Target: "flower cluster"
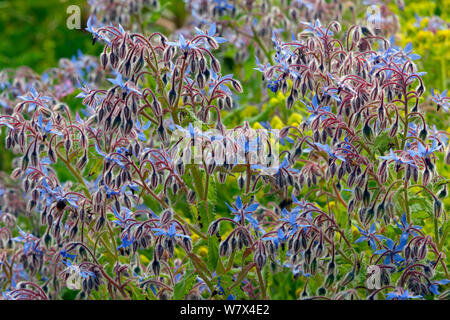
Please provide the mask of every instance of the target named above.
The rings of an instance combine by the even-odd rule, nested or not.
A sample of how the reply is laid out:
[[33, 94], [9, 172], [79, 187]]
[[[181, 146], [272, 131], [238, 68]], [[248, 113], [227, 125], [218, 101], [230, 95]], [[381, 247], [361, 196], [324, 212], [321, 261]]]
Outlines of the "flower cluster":
[[144, 12], [148, 10], [158, 10], [159, 6], [159, 0], [92, 0], [88, 0], [92, 16], [98, 21], [104, 24], [108, 24], [111, 23], [116, 25], [119, 24], [132, 27], [133, 22], [141, 21]]

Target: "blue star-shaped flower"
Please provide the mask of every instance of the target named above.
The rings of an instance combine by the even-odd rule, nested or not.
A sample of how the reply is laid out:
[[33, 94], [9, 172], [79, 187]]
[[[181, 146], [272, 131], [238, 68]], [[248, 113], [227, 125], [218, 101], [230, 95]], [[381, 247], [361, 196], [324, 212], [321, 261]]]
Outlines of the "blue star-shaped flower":
[[386, 242], [387, 249], [381, 249], [374, 252], [374, 254], [379, 255], [385, 255], [384, 264], [389, 265], [392, 261], [397, 264], [405, 260], [400, 254], [406, 245], [407, 241], [407, 238], [403, 237], [401, 237], [400, 242], [399, 244], [395, 246], [394, 241], [388, 238], [385, 238]]
[[419, 140], [417, 143], [417, 151], [413, 150], [408, 150], [408, 153], [413, 157], [417, 157], [426, 158], [441, 148], [441, 144], [438, 144], [438, 142], [434, 137], [433, 142], [431, 147], [427, 145], [425, 147]]
[[387, 239], [383, 236], [379, 235], [375, 235], [376, 229], [375, 221], [371, 226], [368, 232], [364, 230], [358, 226], [356, 226], [359, 231], [362, 235], [362, 236], [355, 241], [355, 243], [359, 243], [363, 241], [367, 240], [372, 250], [376, 251], [377, 249], [376, 242], [375, 238], [380, 239], [378, 240]]
[[386, 299], [391, 300], [405, 300], [422, 298], [422, 295], [414, 295], [411, 293], [406, 289], [403, 293], [397, 291], [391, 292], [386, 295]]
[[173, 239], [180, 237], [190, 239], [190, 237], [186, 235], [178, 233], [177, 234], [175, 222], [174, 224], [173, 222], [171, 226], [167, 231], [163, 229], [159, 228], [152, 228], [153, 233], [154, 231], [155, 236], [165, 236], [166, 238]]
[[406, 161], [396, 156], [392, 149], [390, 149], [390, 153], [389, 156], [379, 156], [380, 159], [387, 160], [392, 160], [396, 162], [396, 164], [409, 164], [415, 166], [413, 161], [411, 160], [406, 160]]

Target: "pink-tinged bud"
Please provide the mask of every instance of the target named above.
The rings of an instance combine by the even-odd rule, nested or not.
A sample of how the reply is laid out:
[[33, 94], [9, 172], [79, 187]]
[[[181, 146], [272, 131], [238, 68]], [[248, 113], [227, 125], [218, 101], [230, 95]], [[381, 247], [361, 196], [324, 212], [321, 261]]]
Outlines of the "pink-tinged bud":
[[418, 256], [419, 260], [421, 260], [425, 259], [426, 256], [428, 251], [427, 249], [427, 245], [426, 242], [421, 246], [420, 247], [418, 251]]
[[87, 159], [88, 160], [86, 155], [85, 153], [81, 159], [77, 162], [76, 167], [81, 170], [84, 168], [87, 163]]
[[231, 97], [227, 95], [226, 97], [225, 95], [225, 106], [228, 111], [231, 111], [232, 106], [232, 102]]
[[211, 37], [207, 37], [207, 41], [208, 43], [211, 47], [211, 48], [215, 50], [219, 48], [219, 45], [215, 39]]
[[106, 70], [106, 67], [107, 69], [109, 59], [108, 58], [108, 54], [105, 52], [104, 51], [101, 55], [100, 60], [101, 58], [101, 64], [103, 69]]
[[243, 189], [245, 181], [242, 174], [241, 174], [238, 180], [238, 185], [240, 189]]
[[263, 257], [262, 253], [258, 252], [254, 255], [254, 261], [257, 267], [257, 268], [261, 270], [264, 266], [267, 260]]
[[16, 168], [16, 170], [15, 168], [11, 174], [11, 178], [16, 179], [22, 174], [22, 172], [21, 168]]
[[18, 136], [19, 141], [18, 141], [21, 148], [24, 149], [26, 147], [25, 134], [24, 130], [21, 130], [19, 134], [19, 138]]
[[183, 238], [183, 244], [186, 250], [186, 251], [191, 252], [192, 250], [192, 243], [190, 239], [188, 238]]
[[209, 227], [208, 230], [208, 234], [212, 236], [216, 235], [217, 234], [219, 229], [218, 226], [219, 228], [219, 223], [218, 221], [214, 221]]
[[443, 210], [442, 202], [438, 199], [435, 199], [434, 202], [434, 214], [437, 219], [439, 219], [442, 214]]
[[379, 176], [383, 175], [387, 168], [387, 160], [384, 160], [381, 164], [378, 169], [378, 176]]
[[222, 98], [218, 98], [217, 100], [219, 109], [222, 110], [224, 106], [224, 99]]
[[242, 93], [243, 91], [242, 85], [241, 85], [239, 81], [232, 79], [232, 85], [235, 90], [239, 93]]
[[417, 183], [419, 176], [419, 172], [417, 167], [415, 166], [413, 167], [412, 168], [412, 176], [415, 183]]
[[152, 105], [153, 112], [154, 112], [157, 117], [163, 116], [162, 115], [162, 108], [160, 102], [156, 99], [154, 99]]
[[172, 219], [173, 218], [173, 214], [172, 210], [168, 209], [162, 213], [162, 214], [160, 218], [161, 224], [165, 224], [169, 223]]
[[221, 172], [220, 173], [219, 171], [218, 176], [219, 183], [224, 184], [226, 180], [227, 175], [225, 173]]
[[222, 242], [219, 247], [219, 252], [220, 256], [226, 256], [230, 250], [229, 251], [229, 246], [227, 241], [226, 240]]
[[160, 271], [160, 264], [158, 260], [156, 259], [154, 259], [151, 266], [152, 270], [155, 275], [159, 275]]
[[370, 191], [368, 190], [367, 185], [362, 195], [362, 199], [365, 206], [368, 207], [370, 203], [371, 195]]
[[189, 190], [187, 197], [188, 202], [192, 204], [193, 203], [195, 202], [196, 198], [196, 192], [193, 190]]
[[430, 180], [430, 174], [431, 176], [430, 172], [426, 166], [424, 173], [423, 171], [422, 182], [422, 184], [425, 186], [427, 186]]
[[303, 98], [305, 95], [307, 90], [307, 86], [304, 80], [301, 86], [301, 91]]
[[355, 207], [355, 203], [354, 199], [351, 199], [348, 203], [347, 207], [348, 213], [352, 213]]
[[106, 221], [104, 216], [103, 215], [99, 215], [101, 216], [97, 219], [96, 225], [95, 223], [95, 230], [96, 232], [100, 231], [103, 227], [105, 223], [105, 221]]
[[214, 72], [216, 73], [220, 73], [221, 69], [221, 67], [219, 61], [215, 58], [211, 58], [211, 66]]
[[352, 187], [355, 181], [355, 175], [356, 174], [352, 173], [350, 174], [349, 175], [347, 181], [347, 185], [350, 189]]
[[204, 72], [206, 69], [206, 61], [204, 57], [202, 56], [199, 60], [199, 68], [201, 72]]
[[412, 173], [412, 168], [410, 164], [407, 164], [405, 170], [405, 181], [409, 181], [411, 177]]
[[[113, 175], [112, 174], [112, 170], [108, 170], [104, 176], [104, 181], [105, 185], [106, 185], [110, 186], [112, 183], [112, 179]], [[100, 202], [96, 200], [96, 203], [99, 204], [100, 204]], [[101, 194], [100, 195], [101, 197]]]
[[125, 206], [129, 209], [133, 208], [132, 207], [132, 204], [130, 199], [127, 195], [123, 195], [123, 200], [125, 204]]
[[120, 46], [119, 47], [119, 55], [120, 59], [124, 59], [125, 55], [126, 57], [127, 50], [126, 41], [126, 37], [123, 37], [123, 41], [122, 39]]
[[164, 52], [164, 53], [163, 57], [165, 62], [169, 62], [173, 57], [175, 53], [175, 48], [171, 46], [168, 46]]
[[70, 138], [69, 138], [65, 140], [65, 145], [64, 143], [66, 154], [68, 154], [72, 145], [72, 142]]
[[7, 149], [11, 149], [13, 145], [13, 140], [10, 135], [8, 135], [5, 141], [6, 147]]
[[205, 83], [205, 79], [202, 73], [199, 72], [196, 78], [196, 83], [197, 81], [198, 86], [200, 89], [204, 89]]
[[158, 185], [158, 175], [154, 172], [153, 174], [152, 172], [151, 179], [151, 185], [153, 189], [157, 187]]
[[117, 69], [118, 64], [119, 62], [119, 58], [116, 53], [112, 51], [109, 55], [109, 60], [112, 68]]
[[155, 250], [155, 256], [158, 260], [161, 259], [162, 256], [164, 252], [164, 247], [161, 243], [157, 243], [154, 250]]
[[21, 170], [25, 172], [28, 167], [29, 162], [29, 158], [27, 154], [25, 154], [22, 159], [21, 166]]
[[[190, 69], [192, 73], [195, 73], [197, 68], [197, 64], [198, 66], [196, 55], [191, 55], [190, 58]], [[214, 70], [214, 67], [213, 68]]]
[[208, 175], [212, 175], [216, 167], [216, 163], [214, 159], [211, 159], [207, 165], [207, 171]]
[[354, 191], [355, 197], [355, 198], [358, 202], [361, 201], [362, 201], [362, 192], [360, 188], [359, 187], [355, 187]]

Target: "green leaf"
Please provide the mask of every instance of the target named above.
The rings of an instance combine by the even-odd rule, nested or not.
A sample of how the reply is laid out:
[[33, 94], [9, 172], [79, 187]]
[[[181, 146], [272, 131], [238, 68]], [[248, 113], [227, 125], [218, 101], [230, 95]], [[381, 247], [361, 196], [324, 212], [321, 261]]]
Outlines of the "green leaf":
[[210, 237], [208, 240], [208, 265], [211, 271], [216, 270], [219, 258], [219, 243], [217, 238], [215, 237]]
[[427, 218], [431, 215], [433, 215], [433, 205], [430, 200], [424, 197], [411, 197], [408, 199], [408, 203], [410, 207], [410, 211], [413, 215], [413, 218]]
[[388, 132], [382, 132], [382, 133], [378, 135], [375, 139], [374, 143], [374, 147], [378, 149], [381, 155], [384, 155], [386, 151], [388, 151], [391, 140], [392, 140], [389, 135]]
[[75, 300], [77, 295], [80, 291], [81, 290], [72, 290], [65, 287], [62, 292], [62, 299], [65, 300]]
[[216, 209], [217, 197], [217, 192], [216, 187], [217, 185], [213, 175], [210, 178], [208, 192], [208, 198], [209, 218], [211, 221], [208, 222], [211, 223], [215, 218]]
[[182, 300], [189, 292], [192, 288], [196, 281], [197, 274], [192, 271], [188, 271], [185, 275], [181, 281], [175, 284], [174, 289], [174, 294], [173, 299], [176, 300]]
[[342, 228], [344, 228], [347, 226], [348, 220], [348, 215], [347, 211], [341, 210], [339, 210], [335, 209], [335, 214], [338, 225]]

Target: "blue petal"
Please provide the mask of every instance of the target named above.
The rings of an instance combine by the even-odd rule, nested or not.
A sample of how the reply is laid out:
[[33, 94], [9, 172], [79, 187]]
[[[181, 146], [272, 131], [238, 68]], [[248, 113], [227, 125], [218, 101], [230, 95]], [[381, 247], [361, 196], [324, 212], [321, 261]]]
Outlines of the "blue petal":
[[216, 31], [216, 24], [214, 21], [213, 25], [212, 23], [208, 32], [208, 36], [212, 37], [213, 36], [215, 35]]
[[373, 234], [376, 230], [376, 228], [375, 221], [370, 228], [369, 233]]
[[259, 205], [258, 203], [253, 203], [255, 204], [252, 204], [245, 209], [246, 214], [247, 213], [255, 211], [257, 209]]
[[363, 236], [359, 238], [354, 242], [356, 243], [358, 243], [362, 242], [368, 238], [364, 236]]
[[240, 197], [241, 196], [237, 196], [236, 202], [236, 206], [240, 211], [242, 208], [242, 201]]

